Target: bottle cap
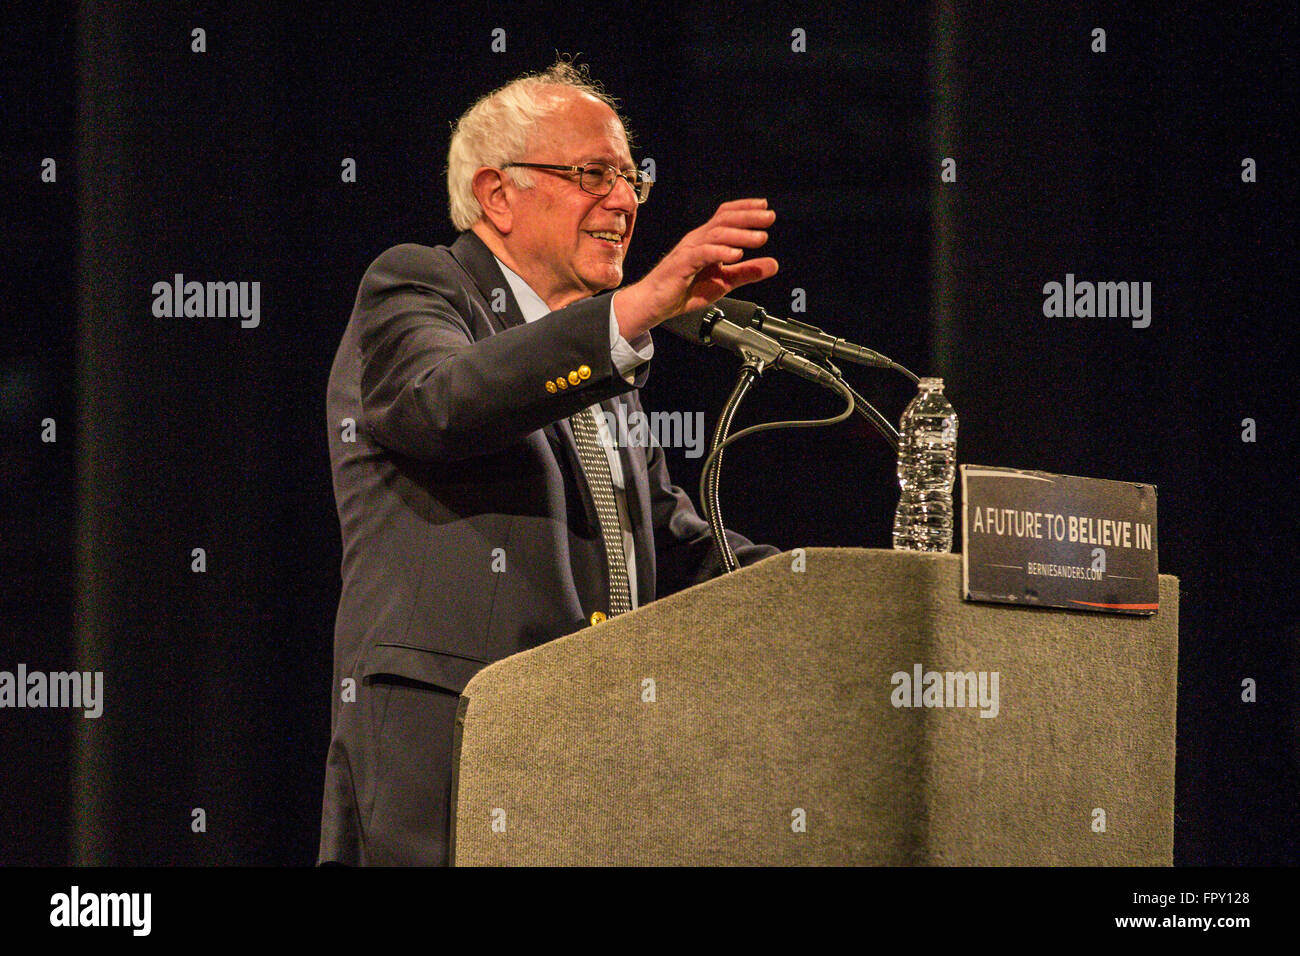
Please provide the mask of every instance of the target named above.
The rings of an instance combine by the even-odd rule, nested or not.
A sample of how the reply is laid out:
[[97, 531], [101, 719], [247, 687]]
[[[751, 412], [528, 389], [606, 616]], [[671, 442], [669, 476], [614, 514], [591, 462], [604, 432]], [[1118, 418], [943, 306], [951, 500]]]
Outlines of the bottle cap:
[[940, 377], [924, 377], [919, 380], [918, 387], [921, 390], [927, 390], [942, 391], [943, 387], [943, 379]]

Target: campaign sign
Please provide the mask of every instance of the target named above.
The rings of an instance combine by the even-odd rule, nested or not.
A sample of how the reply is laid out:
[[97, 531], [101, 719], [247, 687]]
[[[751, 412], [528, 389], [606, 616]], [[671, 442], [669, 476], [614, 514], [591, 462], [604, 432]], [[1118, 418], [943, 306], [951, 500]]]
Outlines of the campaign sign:
[[1154, 485], [973, 465], [962, 465], [963, 593], [966, 600], [1057, 607], [1115, 613], [1149, 615], [1159, 611], [1156, 518], [1157, 493]]

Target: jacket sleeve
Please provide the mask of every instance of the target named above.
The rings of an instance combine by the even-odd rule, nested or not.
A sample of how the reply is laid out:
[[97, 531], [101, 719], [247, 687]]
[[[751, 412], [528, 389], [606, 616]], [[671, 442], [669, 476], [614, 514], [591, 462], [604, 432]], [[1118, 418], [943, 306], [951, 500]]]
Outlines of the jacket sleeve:
[[[354, 313], [361, 366], [360, 395], [365, 424], [376, 441], [388, 449], [427, 462], [452, 461], [500, 450], [538, 429], [594, 403], [633, 388], [614, 368], [610, 347], [610, 293], [588, 298], [534, 321], [474, 340], [470, 317], [481, 308], [456, 272], [429, 247], [405, 245], [388, 250], [371, 265], [362, 281]], [[570, 385], [571, 373], [588, 372]]]

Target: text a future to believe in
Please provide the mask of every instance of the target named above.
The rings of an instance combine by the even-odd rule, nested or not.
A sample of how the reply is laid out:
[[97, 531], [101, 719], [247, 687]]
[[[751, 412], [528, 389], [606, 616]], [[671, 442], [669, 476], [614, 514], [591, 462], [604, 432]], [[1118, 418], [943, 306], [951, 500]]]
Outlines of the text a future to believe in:
[[990, 506], [974, 508], [970, 533], [1009, 537], [1028, 538], [1151, 551], [1154, 546], [1153, 525], [1148, 522], [1060, 514]]

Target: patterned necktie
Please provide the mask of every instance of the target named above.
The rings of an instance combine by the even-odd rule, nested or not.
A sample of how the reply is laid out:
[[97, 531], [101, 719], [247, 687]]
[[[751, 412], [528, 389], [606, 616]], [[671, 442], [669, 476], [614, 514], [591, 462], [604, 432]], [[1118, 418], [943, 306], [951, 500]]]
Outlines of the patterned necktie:
[[624, 551], [622, 529], [619, 521], [609, 460], [599, 438], [595, 407], [578, 412], [569, 419], [579, 455], [579, 459], [595, 503], [607, 558], [609, 587], [609, 617], [631, 611], [629, 583]]

